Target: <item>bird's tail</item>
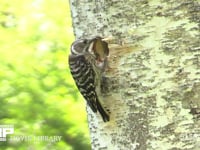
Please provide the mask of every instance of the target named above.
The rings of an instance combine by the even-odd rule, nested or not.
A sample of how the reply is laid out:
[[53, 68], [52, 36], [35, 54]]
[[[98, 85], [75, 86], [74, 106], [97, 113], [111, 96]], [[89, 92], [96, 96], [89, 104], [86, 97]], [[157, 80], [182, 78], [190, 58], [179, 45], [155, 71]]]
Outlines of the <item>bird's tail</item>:
[[106, 122], [110, 120], [110, 117], [109, 116], [104, 109], [100, 103], [98, 99], [96, 102], [97, 104], [97, 109], [102, 117], [103, 121]]

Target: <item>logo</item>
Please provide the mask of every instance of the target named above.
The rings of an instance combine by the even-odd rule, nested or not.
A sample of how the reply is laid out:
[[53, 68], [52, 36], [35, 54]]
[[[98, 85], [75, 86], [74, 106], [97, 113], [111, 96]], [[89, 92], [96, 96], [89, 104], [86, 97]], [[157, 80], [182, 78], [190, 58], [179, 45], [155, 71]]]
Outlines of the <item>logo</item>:
[[[8, 141], [8, 142], [12, 141], [16, 141], [31, 142], [37, 143], [40, 142], [44, 142], [53, 143], [61, 141], [62, 136], [55, 136], [57, 135], [52, 136], [38, 135], [40, 136], [35, 135], [37, 136], [29, 135], [16, 135], [14, 136], [10, 134], [14, 134], [14, 125], [0, 125], [0, 142], [3, 142]], [[8, 136], [9, 135], [11, 136]]]
[[14, 126], [12, 125], [0, 125], [0, 143], [2, 141], [6, 141], [6, 138], [8, 134], [13, 134], [14, 132]]

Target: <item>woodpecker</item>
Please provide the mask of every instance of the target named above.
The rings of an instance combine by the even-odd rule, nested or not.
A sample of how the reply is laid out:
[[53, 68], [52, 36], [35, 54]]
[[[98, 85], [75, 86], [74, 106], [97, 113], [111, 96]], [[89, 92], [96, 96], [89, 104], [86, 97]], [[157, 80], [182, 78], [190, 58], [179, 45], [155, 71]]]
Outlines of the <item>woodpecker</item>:
[[109, 116], [105, 110], [102, 106], [99, 100], [96, 90], [97, 86], [100, 86], [102, 77], [101, 76], [104, 71], [104, 63], [106, 63], [106, 58], [109, 52], [108, 46], [106, 42], [101, 40], [103, 39], [102, 38], [98, 36], [90, 39], [79, 39], [72, 43], [71, 48], [71, 53], [69, 56], [69, 65], [71, 73], [80, 92], [93, 112], [95, 113], [99, 112], [104, 122], [106, 122], [110, 120]]

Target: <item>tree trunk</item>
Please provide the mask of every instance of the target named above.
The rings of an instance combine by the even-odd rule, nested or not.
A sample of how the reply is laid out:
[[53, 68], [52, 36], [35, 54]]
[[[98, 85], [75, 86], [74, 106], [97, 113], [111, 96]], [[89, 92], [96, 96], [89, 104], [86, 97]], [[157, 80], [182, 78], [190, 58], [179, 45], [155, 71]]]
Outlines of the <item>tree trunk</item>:
[[101, 0], [70, 0], [74, 31], [76, 38], [85, 38], [97, 35], [105, 37], [110, 36], [113, 38], [109, 43], [110, 52], [109, 61], [109, 67], [105, 74], [108, 79], [107, 94], [99, 94], [111, 112], [111, 120], [105, 124], [101, 119], [100, 116], [93, 113], [88, 109], [88, 119], [91, 136], [92, 149], [97, 150], [146, 150], [166, 150], [170, 149], [197, 150], [200, 146], [200, 123], [199, 119], [200, 113], [200, 0], [134, 0]]

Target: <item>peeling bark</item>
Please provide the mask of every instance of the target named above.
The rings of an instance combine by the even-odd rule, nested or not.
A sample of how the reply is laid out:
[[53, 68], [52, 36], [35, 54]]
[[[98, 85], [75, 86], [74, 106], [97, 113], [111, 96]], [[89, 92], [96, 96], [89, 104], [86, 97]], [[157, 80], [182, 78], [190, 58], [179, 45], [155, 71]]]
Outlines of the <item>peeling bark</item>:
[[91, 136], [92, 149], [97, 150], [143, 150], [147, 149], [152, 150], [163, 149], [198, 150], [200, 146], [200, 66], [200, 0], [150, 0], [152, 1], [144, 0], [132, 0], [128, 1], [118, 0], [104, 0], [100, 1], [82, 0], [70, 0], [73, 20], [74, 33], [77, 38], [84, 37], [90, 37], [95, 35], [104, 36], [112, 36], [113, 40], [109, 44], [110, 50], [109, 65], [110, 67], [105, 74], [108, 79], [107, 92], [99, 95], [111, 112], [111, 121], [105, 124], [101, 119], [99, 114], [95, 115], [88, 109], [88, 119]]

